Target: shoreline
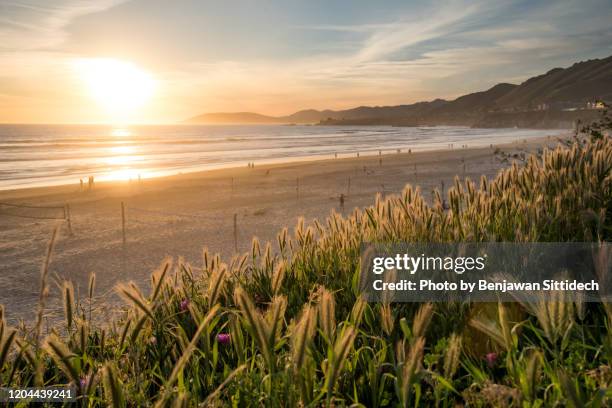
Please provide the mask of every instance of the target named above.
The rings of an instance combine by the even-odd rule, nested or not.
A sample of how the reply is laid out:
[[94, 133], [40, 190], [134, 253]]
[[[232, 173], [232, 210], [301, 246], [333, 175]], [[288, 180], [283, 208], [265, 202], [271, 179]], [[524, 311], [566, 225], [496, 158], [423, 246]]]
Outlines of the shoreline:
[[[252, 150], [251, 155], [227, 155], [227, 150], [211, 151], [213, 155], [208, 163], [200, 157], [190, 156], [187, 151], [173, 152], [180, 155], [173, 162], [161, 162], [155, 147], [157, 142], [148, 145], [137, 130], [134, 137], [125, 147], [104, 144], [100, 150], [127, 149], [118, 151], [117, 160], [89, 150], [81, 167], [67, 163], [65, 167], [58, 167], [66, 157], [62, 157], [58, 165], [54, 160], [46, 163], [38, 151], [32, 160], [43, 160], [39, 170], [25, 158], [24, 164], [8, 161], [8, 165], [15, 167], [8, 174], [15, 173], [11, 177], [0, 181], [0, 191], [25, 190], [79, 184], [79, 179], [86, 181], [89, 176], [94, 176], [97, 182], [121, 182], [130, 180], [147, 179], [216, 170], [239, 168], [254, 160], [256, 165], [284, 164], [336, 158], [349, 158], [359, 154], [363, 156], [377, 155], [381, 149], [384, 154], [395, 154], [397, 150], [417, 152], [428, 152], [448, 149], [447, 143], [464, 144], [470, 148], [488, 147], [491, 143], [501, 145], [526, 139], [534, 140], [542, 137], [564, 135], [569, 132], [553, 129], [547, 130], [535, 129], [526, 133], [518, 129], [501, 129], [501, 133], [489, 135], [487, 129], [474, 129], [475, 134], [461, 134], [459, 139], [451, 133], [459, 129], [465, 131], [465, 127], [455, 126], [418, 127], [413, 131], [421, 134], [418, 139], [410, 139], [411, 135], [402, 135], [409, 138], [401, 142], [392, 137], [389, 143], [382, 142], [364, 145], [362, 139], [372, 137], [383, 130], [377, 130], [371, 134], [361, 135], [362, 127], [358, 125], [359, 131], [350, 127], [344, 130], [350, 133], [357, 132], [358, 137], [347, 145], [341, 143], [335, 146], [326, 144], [314, 145], [310, 139], [304, 149], [289, 149], [285, 152], [265, 153], [270, 146], [268, 141], [260, 147], [265, 150], [258, 151], [251, 146], [247, 151]], [[90, 161], [97, 158], [109, 163], [109, 167], [101, 168], [96, 165], [90, 167]], [[244, 135], [238, 134], [232, 137], [232, 131], [225, 135], [223, 140], [243, 140]], [[447, 139], [441, 139], [438, 133], [447, 131], [440, 129], [453, 129]], [[159, 143], [170, 143], [166, 136], [160, 134]], [[213, 136], [211, 143], [220, 144], [219, 135]], [[391, 131], [389, 126], [383, 126], [385, 132]], [[208, 152], [196, 150], [199, 156]], [[144, 143], [131, 153], [132, 146], [138, 146]], [[86, 148], [92, 150], [90, 144], [86, 143]], [[100, 135], [92, 135], [96, 141]], [[9, 169], [6, 162], [1, 164]], [[236, 151], [240, 151], [240, 146], [236, 146]], [[477, 133], [484, 131], [484, 135]], [[188, 138], [189, 143], [194, 141]], [[114, 154], [110, 151], [106, 154]]]
[[[50, 266], [50, 274], [73, 281], [76, 291], [85, 292], [90, 272], [97, 273], [97, 293], [111, 293], [118, 282], [132, 280], [142, 287], [148, 285], [149, 276], [167, 256], [180, 257], [197, 269], [201, 264], [203, 248], [208, 248], [211, 254], [220, 253], [228, 260], [233, 254], [249, 252], [253, 236], [263, 242], [276, 242], [276, 234], [286, 227], [291, 234], [298, 219], [303, 218], [308, 226], [314, 219], [324, 220], [332, 211], [347, 215], [356, 207], [360, 208], [373, 204], [375, 196], [400, 193], [407, 184], [419, 187], [424, 197], [429, 200], [432, 189], [450, 188], [456, 175], [478, 180], [481, 175], [492, 177], [509, 164], [500, 162], [494, 152], [497, 148], [509, 154], [535, 150], [546, 145], [557, 145], [557, 137], [544, 138], [494, 147], [445, 150], [426, 152], [400, 153], [262, 165], [205, 171], [158, 178], [144, 179], [140, 182], [97, 182], [94, 191], [80, 192], [78, 185], [0, 191], [0, 201], [38, 206], [70, 206], [72, 234], [63, 220], [44, 220], [2, 216], [7, 207], [0, 209], [0, 228], [3, 232], [0, 244], [0, 305], [5, 303], [8, 319], [31, 318], [37, 301], [40, 269], [51, 232], [55, 226], [60, 226], [60, 234]], [[53, 287], [48, 306], [56, 314], [62, 314], [57, 289]], [[100, 300], [101, 305], [112, 304], [116, 297], [112, 295]], [[24, 209], [22, 215], [37, 215], [36, 209]], [[125, 231], [122, 227], [122, 205], [124, 210]]]
[[[336, 157], [332, 155], [318, 155], [286, 157], [275, 159], [269, 159], [253, 162], [257, 168], [267, 169], [285, 165], [298, 164], [307, 164], [317, 162], [344, 160], [359, 160], [360, 158], [383, 157], [401, 155], [484, 149], [490, 149], [491, 146], [469, 146], [465, 148], [421, 148], [417, 147], [409, 149], [394, 150], [382, 150], [378, 149], [366, 150], [355, 153], [338, 153]], [[73, 183], [68, 183], [0, 189], [0, 200], [10, 200], [28, 197], [35, 197], [52, 193], [64, 193], [71, 187], [81, 189], [77, 181]], [[191, 170], [175, 172], [169, 171], [165, 174], [151, 177], [142, 177], [142, 182], [180, 177], [199, 177], [217, 172], [233, 172], [245, 168], [246, 164], [231, 163], [224, 165], [213, 165], [209, 168], [204, 167]], [[509, 143], [492, 144], [493, 148], [509, 148], [515, 146], [529, 146], [553, 141], [559, 139], [565, 139], [569, 136], [568, 131], [559, 129], [559, 134], [525, 139], [521, 142], [517, 141]], [[96, 186], [102, 186], [106, 187], [134, 183], [138, 183], [138, 179], [116, 179], [110, 180], [102, 179], [96, 182]], [[551, 128], [551, 132], [556, 131]]]

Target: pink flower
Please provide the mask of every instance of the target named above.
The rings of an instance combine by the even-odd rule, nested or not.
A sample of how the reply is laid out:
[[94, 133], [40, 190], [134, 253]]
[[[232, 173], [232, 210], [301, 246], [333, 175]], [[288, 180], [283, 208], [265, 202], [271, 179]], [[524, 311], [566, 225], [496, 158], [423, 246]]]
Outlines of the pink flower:
[[230, 334], [226, 333], [221, 333], [217, 335], [217, 341], [221, 344], [229, 344], [230, 342]]
[[494, 366], [498, 357], [498, 354], [494, 352], [490, 352], [485, 355], [485, 359], [487, 362], [488, 367], [491, 368]]
[[89, 381], [89, 379], [85, 376], [80, 378], [80, 388], [83, 389], [87, 388]]
[[190, 303], [188, 299], [183, 299], [180, 303], [179, 307], [180, 307], [181, 312], [183, 312], [187, 310]]

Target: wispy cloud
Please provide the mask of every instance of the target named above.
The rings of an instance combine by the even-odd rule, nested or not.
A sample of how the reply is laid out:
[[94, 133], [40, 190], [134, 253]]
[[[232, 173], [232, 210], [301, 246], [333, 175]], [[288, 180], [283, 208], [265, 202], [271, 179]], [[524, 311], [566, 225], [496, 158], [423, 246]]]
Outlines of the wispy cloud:
[[383, 58], [408, 47], [430, 40], [448, 35], [454, 30], [456, 25], [477, 14], [481, 8], [478, 4], [470, 4], [458, 6], [453, 2], [449, 7], [437, 10], [429, 10], [424, 13], [397, 21], [375, 32], [368, 38], [356, 57], [359, 61]]
[[60, 44], [66, 37], [65, 27], [69, 25], [72, 20], [85, 15], [102, 11], [126, 1], [127, 0], [98, 0], [94, 1], [76, 0], [68, 0], [52, 2], [45, 0], [34, 0], [30, 1], [0, 1], [0, 11], [3, 16], [0, 28], [0, 50], [19, 51], [50, 49]]

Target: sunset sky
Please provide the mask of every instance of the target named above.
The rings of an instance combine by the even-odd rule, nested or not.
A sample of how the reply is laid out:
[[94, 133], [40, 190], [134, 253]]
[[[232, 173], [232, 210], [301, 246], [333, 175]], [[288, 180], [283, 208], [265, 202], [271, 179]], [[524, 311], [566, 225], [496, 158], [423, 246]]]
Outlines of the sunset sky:
[[455, 96], [487, 88], [498, 82], [518, 82], [556, 67], [591, 58], [600, 58], [612, 55], [612, 1], [511, 1], [505, 2], [475, 1], [270, 1], [67, 0], [0, 0], [0, 122], [41, 123], [108, 122], [116, 120], [157, 123], [178, 121], [203, 112], [230, 111], [252, 111], [280, 116], [303, 108], [338, 109], [364, 105], [388, 105]]

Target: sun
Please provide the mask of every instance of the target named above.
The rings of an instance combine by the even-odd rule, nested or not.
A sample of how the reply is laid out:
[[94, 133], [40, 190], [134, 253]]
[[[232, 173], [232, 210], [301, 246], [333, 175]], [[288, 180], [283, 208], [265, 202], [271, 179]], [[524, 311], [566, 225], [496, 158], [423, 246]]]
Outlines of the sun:
[[116, 117], [125, 117], [135, 112], [149, 101], [154, 92], [156, 83], [151, 74], [130, 62], [114, 59], [98, 58], [96, 59], [81, 59], [76, 62], [76, 68], [90, 95], [100, 106]]

